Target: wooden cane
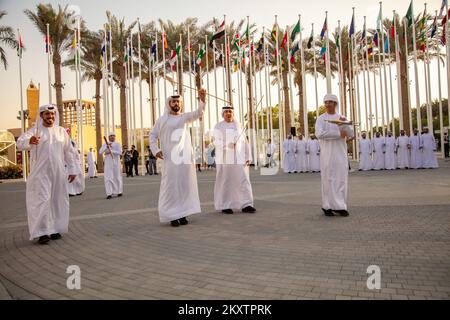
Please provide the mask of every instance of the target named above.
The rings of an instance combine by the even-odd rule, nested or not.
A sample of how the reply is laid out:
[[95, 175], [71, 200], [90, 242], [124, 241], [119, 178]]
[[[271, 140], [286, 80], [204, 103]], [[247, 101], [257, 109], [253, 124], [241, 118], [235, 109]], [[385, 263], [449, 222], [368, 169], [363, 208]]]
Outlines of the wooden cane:
[[[218, 99], [231, 105], [232, 104], [228, 101], [217, 96], [207, 93], [206, 93], [207, 95]], [[194, 90], [198, 92], [199, 90], [196, 88], [188, 86], [189, 85], [182, 84], [182, 86], [183, 86], [190, 89]], [[179, 82], [173, 81], [173, 83], [179, 84]]]

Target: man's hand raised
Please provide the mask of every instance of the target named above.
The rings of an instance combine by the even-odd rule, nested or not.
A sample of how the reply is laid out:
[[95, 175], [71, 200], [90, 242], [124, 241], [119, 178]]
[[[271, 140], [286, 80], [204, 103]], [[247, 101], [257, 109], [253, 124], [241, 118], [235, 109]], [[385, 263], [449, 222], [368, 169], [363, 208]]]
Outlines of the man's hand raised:
[[202, 88], [203, 89], [201, 89], [198, 91], [200, 100], [205, 103], [206, 101], [206, 90]]

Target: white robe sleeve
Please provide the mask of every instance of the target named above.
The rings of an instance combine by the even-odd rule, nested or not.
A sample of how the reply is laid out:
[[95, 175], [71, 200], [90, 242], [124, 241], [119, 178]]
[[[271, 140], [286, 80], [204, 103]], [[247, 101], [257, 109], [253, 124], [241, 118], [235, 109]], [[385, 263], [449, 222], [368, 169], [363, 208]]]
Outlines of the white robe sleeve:
[[99, 151], [100, 154], [102, 154], [107, 150], [106, 143], [104, 143], [101, 147]]
[[332, 140], [341, 139], [340, 132], [339, 130], [327, 130], [325, 121], [321, 118], [319, 117], [316, 122], [315, 127], [315, 134], [318, 139], [327, 140]]
[[183, 118], [185, 122], [186, 123], [190, 123], [198, 119], [203, 115], [205, 104], [203, 101], [199, 100], [199, 107], [196, 111], [185, 113], [183, 114]]
[[23, 133], [18, 139], [16, 145], [18, 149], [22, 151], [31, 149], [31, 146], [29, 142], [30, 138], [35, 135], [36, 129], [35, 127], [34, 127]]
[[152, 154], [156, 156], [157, 153], [161, 151], [157, 143], [160, 133], [161, 122], [160, 119], [162, 118], [159, 118], [156, 122], [154, 127], [151, 132], [149, 136], [149, 143]]
[[121, 156], [122, 154], [122, 148], [120, 144], [118, 143], [113, 143], [111, 147], [112, 154], [117, 156]]

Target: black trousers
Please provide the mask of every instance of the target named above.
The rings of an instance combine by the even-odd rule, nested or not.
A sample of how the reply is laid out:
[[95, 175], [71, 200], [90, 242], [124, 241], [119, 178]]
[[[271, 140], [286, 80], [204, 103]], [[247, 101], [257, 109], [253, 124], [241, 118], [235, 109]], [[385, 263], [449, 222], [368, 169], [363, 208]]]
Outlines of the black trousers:
[[136, 176], [140, 175], [138, 173], [138, 159], [134, 160], [132, 160], [132, 167], [134, 167], [135, 174]]
[[449, 144], [447, 143], [445, 144], [444, 145], [444, 150], [445, 158], [449, 158]]
[[125, 168], [127, 177], [132, 176], [133, 176], [132, 169], [132, 162], [130, 161], [126, 162], [125, 163]]

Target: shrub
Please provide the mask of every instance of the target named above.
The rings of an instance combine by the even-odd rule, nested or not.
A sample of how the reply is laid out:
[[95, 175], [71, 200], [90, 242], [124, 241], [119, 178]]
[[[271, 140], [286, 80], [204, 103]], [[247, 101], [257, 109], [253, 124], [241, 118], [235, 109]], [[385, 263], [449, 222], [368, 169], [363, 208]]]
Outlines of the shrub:
[[18, 165], [8, 165], [10, 166], [0, 167], [0, 179], [15, 179], [22, 178], [22, 167]]

